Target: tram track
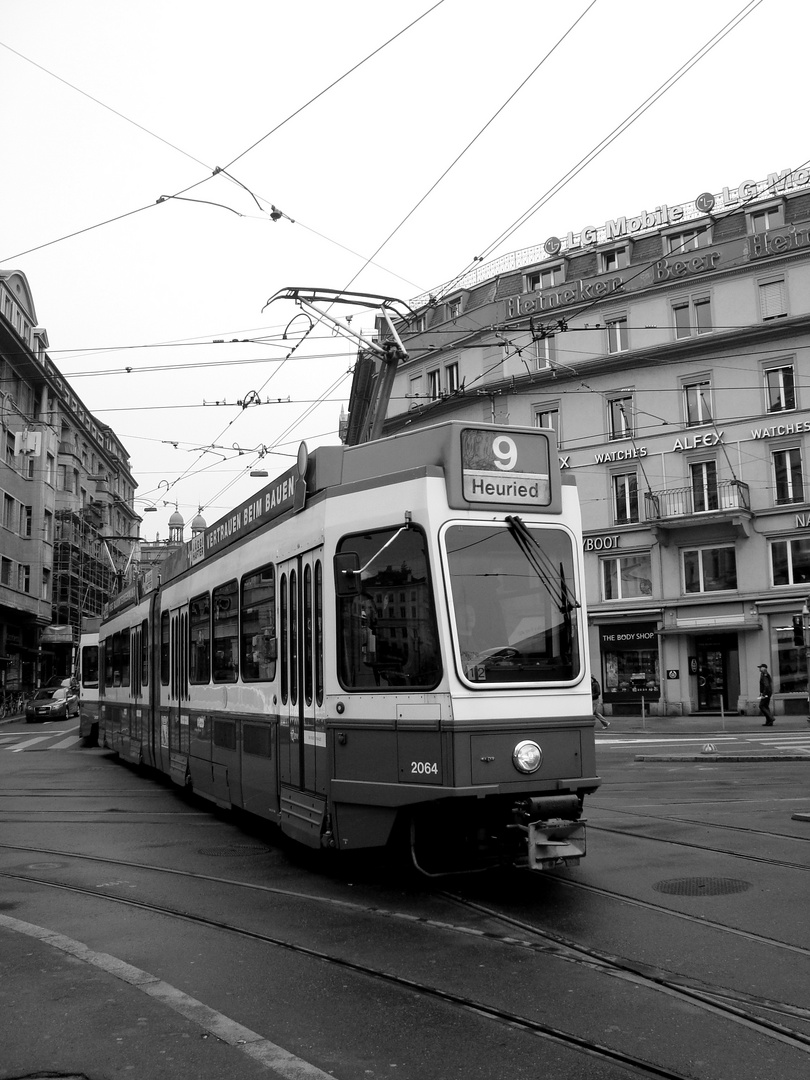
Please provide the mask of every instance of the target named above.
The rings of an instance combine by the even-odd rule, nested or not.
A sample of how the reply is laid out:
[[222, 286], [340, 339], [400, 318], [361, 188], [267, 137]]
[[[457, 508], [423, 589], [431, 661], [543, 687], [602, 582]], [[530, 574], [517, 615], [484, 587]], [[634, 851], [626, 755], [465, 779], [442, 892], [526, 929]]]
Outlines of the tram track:
[[[421, 997], [431, 998], [574, 1051], [603, 1062], [622, 1066], [639, 1076], [664, 1080], [691, 1080], [686, 1074], [663, 1067], [638, 1057], [523, 1015], [388, 971], [329, 954], [321, 950], [286, 941], [271, 935], [166, 906], [109, 894], [101, 894], [105, 900], [151, 914], [164, 916], [259, 943], [274, 946], [304, 957], [332, 965], [357, 975], [381, 981]], [[0, 872], [0, 877], [23, 881], [99, 899], [99, 893], [95, 890], [34, 877]], [[795, 1048], [806, 1049], [800, 1042], [790, 1044]]]
[[706, 852], [713, 855], [720, 855], [781, 869], [796, 870], [803, 872], [810, 872], [810, 865], [806, 862], [793, 862], [739, 852], [729, 849], [651, 835], [644, 833], [603, 825], [596, 825], [588, 822], [589, 831], [617, 835], [622, 837], [684, 848], [694, 851]]
[[[710, 984], [591, 948], [490, 906], [447, 891], [434, 894], [449, 904], [508, 927], [506, 933], [377, 906], [216, 875], [42, 847], [0, 844], [0, 850], [77, 860], [207, 882], [350, 911], [360, 915], [397, 920], [424, 926], [428, 930], [475, 937], [502, 946], [551, 957], [668, 997], [810, 1055], [810, 1036], [777, 1019], [810, 1025], [810, 1009]], [[34, 875], [0, 870], [0, 877], [109, 901], [258, 941], [432, 996], [548, 1038], [578, 1046], [587, 1041], [520, 1015], [390, 972], [230, 923], [183, 910]], [[710, 929], [739, 936], [763, 946], [778, 948], [799, 956], [810, 957], [808, 949], [639, 900], [563, 878], [556, 878], [557, 884], [594, 893]], [[640, 1068], [639, 1060], [610, 1050], [610, 1059]], [[654, 1071], [648, 1075], [676, 1077], [680, 1074]], [[593, 1044], [594, 1053], [603, 1054], [601, 1045]]]

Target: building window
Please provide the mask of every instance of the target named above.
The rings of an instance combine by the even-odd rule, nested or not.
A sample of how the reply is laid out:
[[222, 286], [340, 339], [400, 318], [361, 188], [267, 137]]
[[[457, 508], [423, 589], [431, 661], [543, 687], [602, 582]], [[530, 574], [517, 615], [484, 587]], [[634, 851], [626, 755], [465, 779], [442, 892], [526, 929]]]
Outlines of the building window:
[[771, 556], [772, 578], [774, 586], [804, 584], [810, 583], [810, 538], [798, 538], [794, 539], [775, 541], [771, 543]]
[[698, 381], [683, 384], [684, 404], [684, 417], [687, 425], [691, 426], [710, 422], [712, 418], [711, 401], [711, 382], [708, 378]]
[[703, 297], [673, 304], [673, 314], [676, 334], [676, 338], [685, 338], [710, 332], [712, 331], [711, 303], [709, 298]]
[[459, 372], [458, 363], [454, 362], [445, 366], [445, 386], [448, 394], [453, 394], [458, 392], [459, 388]]
[[709, 228], [703, 228], [684, 231], [679, 233], [669, 235], [665, 237], [665, 254], [678, 254], [705, 246], [709, 243]]
[[793, 364], [783, 366], [765, 371], [766, 407], [768, 412], [777, 412], [796, 409], [796, 402], [794, 372]]
[[21, 537], [29, 539], [32, 537], [33, 525], [33, 510], [32, 506], [21, 505], [20, 510], [20, 533]]
[[462, 304], [461, 297], [451, 299], [447, 303], [447, 315], [448, 319], [455, 320], [461, 315]]
[[44, 478], [46, 483], [51, 484], [53, 483], [54, 467], [54, 458], [51, 454], [47, 454], [46, 457], [45, 476]]
[[608, 273], [617, 271], [628, 266], [629, 262], [629, 250], [625, 245], [608, 251], [600, 252], [599, 259], [600, 273]]
[[617, 317], [606, 320], [607, 335], [608, 341], [608, 352], [612, 354], [622, 352], [628, 350], [628, 342], [627, 317]]
[[612, 476], [614, 509], [614, 520], [616, 524], [624, 524], [635, 523], [639, 521], [639, 506], [637, 476], [635, 472], [623, 474], [616, 474]]
[[419, 406], [422, 395], [422, 383], [423, 377], [421, 373], [410, 378], [409, 395], [410, 404], [409, 408], [413, 409]]
[[772, 456], [774, 480], [775, 504], [799, 503], [804, 501], [802, 470], [802, 460], [801, 449], [796, 447], [773, 451]]
[[30, 566], [26, 565], [20, 565], [18, 569], [18, 590], [27, 594], [30, 593]]
[[440, 369], [436, 369], [427, 373], [428, 383], [428, 392], [430, 400], [435, 401], [441, 397], [441, 374]]
[[51, 571], [48, 569], [43, 569], [42, 576], [42, 600], [46, 602], [50, 602]]
[[632, 438], [634, 434], [634, 403], [632, 394], [628, 394], [608, 399], [609, 434], [610, 440]]
[[527, 275], [526, 282], [526, 291], [532, 291], [548, 289], [559, 285], [563, 283], [565, 279], [564, 274], [564, 264], [559, 264], [554, 266], [545, 268]]
[[786, 287], [784, 279], [774, 281], [760, 283], [759, 288], [760, 308], [762, 321], [768, 321], [788, 316]]
[[556, 432], [559, 446], [561, 441], [560, 434], [560, 417], [559, 406], [557, 403], [551, 404], [548, 403], [541, 406], [535, 406], [533, 410], [533, 423], [534, 427], [551, 428]]
[[546, 336], [541, 336], [533, 339], [534, 361], [536, 371], [537, 370], [547, 369], [551, 366], [556, 354], [555, 336], [551, 333]]
[[52, 543], [53, 539], [53, 515], [50, 511], [46, 510], [44, 512], [44, 517], [43, 538], [46, 543]]
[[700, 513], [718, 510], [719, 504], [716, 463], [712, 461], [690, 463], [690, 476], [692, 499], [692, 513]]
[[11, 582], [11, 575], [12, 565], [11, 561], [3, 556], [0, 560], [0, 584], [10, 586]]
[[784, 226], [784, 209], [781, 205], [753, 212], [747, 215], [749, 223], [749, 231], [752, 233], [761, 233]]
[[737, 589], [736, 554], [733, 545], [714, 548], [703, 548], [682, 551], [683, 585], [684, 594]]
[[651, 568], [651, 560], [649, 552], [606, 559], [602, 561], [602, 581], [603, 601], [632, 599], [652, 595]]

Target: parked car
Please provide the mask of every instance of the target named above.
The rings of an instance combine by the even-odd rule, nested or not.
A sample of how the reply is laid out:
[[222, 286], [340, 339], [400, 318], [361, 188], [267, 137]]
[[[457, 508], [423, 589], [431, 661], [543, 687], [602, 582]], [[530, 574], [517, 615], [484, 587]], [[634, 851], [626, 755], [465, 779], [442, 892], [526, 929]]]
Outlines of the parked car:
[[43, 684], [44, 688], [69, 688], [74, 690], [78, 690], [78, 683], [75, 676], [62, 676], [54, 675]]
[[26, 723], [41, 721], [58, 720], [79, 716], [79, 696], [76, 690], [69, 686], [65, 687], [44, 687], [36, 691], [28, 701], [25, 709]]

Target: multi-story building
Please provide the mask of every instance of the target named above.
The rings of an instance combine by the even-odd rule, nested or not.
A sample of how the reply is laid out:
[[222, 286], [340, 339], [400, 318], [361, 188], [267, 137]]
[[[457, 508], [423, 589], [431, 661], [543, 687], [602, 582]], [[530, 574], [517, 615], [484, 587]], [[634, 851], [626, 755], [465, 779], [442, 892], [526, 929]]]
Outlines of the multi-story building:
[[134, 484], [127, 451], [112, 429], [96, 420], [47, 355], [48, 333], [38, 326], [32, 295], [24, 273], [0, 270], [0, 497], [3, 503], [0, 525], [0, 681], [5, 689], [29, 688], [53, 674], [69, 673], [83, 617], [99, 616], [137, 551], [139, 518], [133, 508]]
[[807, 711], [807, 665], [804, 649], [794, 643], [792, 617], [801, 613], [810, 588], [810, 486], [807, 475], [810, 406], [810, 170], [779, 173], [685, 203], [589, 226], [504, 257], [414, 303], [414, 319], [397, 325], [410, 358], [398, 367], [388, 407], [385, 433], [453, 417], [555, 428], [562, 468], [576, 474], [583, 513], [592, 666], [615, 712], [756, 711], [760, 662], [769, 663], [774, 679], [776, 713]]

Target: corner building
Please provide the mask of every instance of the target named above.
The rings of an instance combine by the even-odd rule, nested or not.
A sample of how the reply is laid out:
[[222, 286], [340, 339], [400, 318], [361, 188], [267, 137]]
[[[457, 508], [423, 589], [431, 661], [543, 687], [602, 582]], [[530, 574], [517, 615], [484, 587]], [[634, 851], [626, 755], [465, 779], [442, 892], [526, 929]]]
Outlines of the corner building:
[[0, 271], [0, 527], [0, 693], [34, 689], [52, 675], [65, 675], [72, 672], [83, 618], [98, 617], [137, 555], [139, 517], [133, 507], [135, 485], [126, 448], [112, 429], [94, 417], [48, 355], [48, 332], [38, 324], [30, 285], [22, 271]]
[[450, 417], [552, 427], [557, 431], [561, 467], [576, 474], [583, 514], [591, 663], [614, 714], [757, 713], [758, 663], [767, 662], [773, 675], [776, 715], [807, 712], [807, 669], [804, 649], [793, 644], [792, 616], [801, 614], [810, 589], [810, 486], [807, 473], [810, 397], [810, 171], [784, 171], [699, 196], [692, 201], [588, 226], [480, 266], [465, 278], [412, 302], [415, 318], [397, 326], [410, 357], [397, 370], [386, 419], [386, 434]]

